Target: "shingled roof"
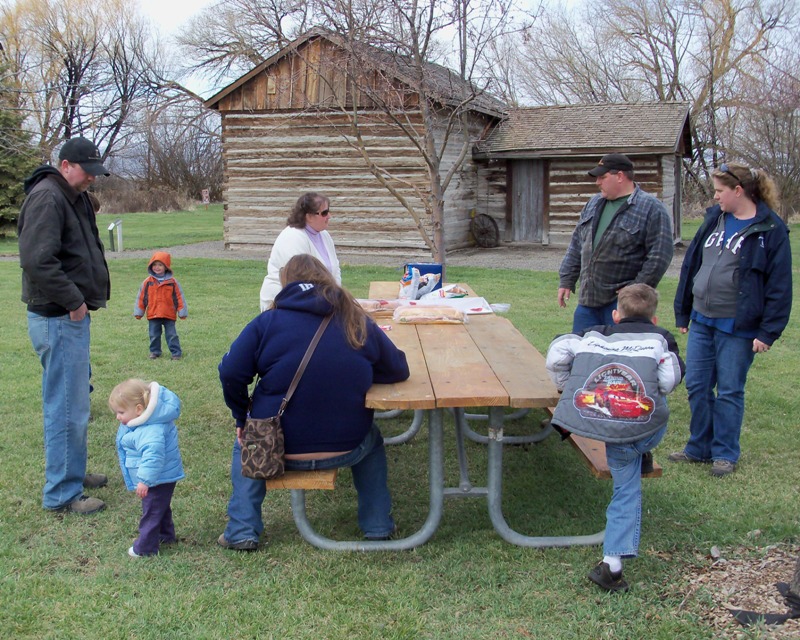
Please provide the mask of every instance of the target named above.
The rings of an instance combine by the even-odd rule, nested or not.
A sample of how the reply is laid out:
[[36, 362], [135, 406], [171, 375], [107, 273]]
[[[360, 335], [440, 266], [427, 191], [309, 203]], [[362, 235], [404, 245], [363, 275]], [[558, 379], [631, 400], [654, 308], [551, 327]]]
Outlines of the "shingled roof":
[[504, 121], [477, 144], [474, 154], [476, 158], [539, 158], [602, 154], [610, 152], [639, 153], [681, 153], [687, 156], [691, 151], [691, 137], [688, 124], [689, 102], [654, 102], [650, 103], [624, 103], [552, 106], [511, 109]]

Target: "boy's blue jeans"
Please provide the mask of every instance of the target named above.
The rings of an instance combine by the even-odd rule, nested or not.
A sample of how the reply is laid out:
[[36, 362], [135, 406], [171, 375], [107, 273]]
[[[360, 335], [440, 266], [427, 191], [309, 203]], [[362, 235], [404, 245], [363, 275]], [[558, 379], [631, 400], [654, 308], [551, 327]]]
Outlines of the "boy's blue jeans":
[[613, 494], [606, 512], [606, 526], [603, 549], [605, 555], [624, 557], [636, 557], [638, 553], [641, 527], [641, 505], [642, 501], [641, 480], [641, 465], [642, 455], [656, 447], [666, 433], [666, 425], [646, 438], [630, 443], [618, 444], [606, 443], [606, 457], [613, 480]]
[[162, 326], [164, 332], [168, 348], [172, 356], [181, 356], [182, 352], [180, 343], [176, 329], [176, 321], [162, 318], [154, 319], [148, 320], [150, 343], [150, 352], [154, 354], [161, 355], [162, 349], [161, 344]]
[[[388, 468], [383, 437], [374, 424], [360, 445], [346, 454], [322, 460], [286, 460], [286, 470], [306, 470], [351, 467], [353, 480], [358, 496], [358, 524], [366, 538], [390, 536], [395, 526], [391, 514], [391, 497], [388, 486]], [[232, 544], [248, 540], [258, 541], [264, 527], [262, 517], [262, 505], [266, 492], [265, 482], [244, 477], [241, 473], [241, 446], [235, 438], [232, 455], [231, 472], [232, 491], [227, 510], [229, 520], [224, 533], [225, 539]]]
[[43, 493], [43, 506], [47, 509], [59, 509], [82, 497], [87, 461], [88, 424], [90, 412], [90, 362], [90, 317], [88, 313], [82, 321], [71, 321], [69, 315], [50, 317], [28, 312], [28, 331], [33, 346], [42, 364], [42, 401], [44, 421], [45, 479]]

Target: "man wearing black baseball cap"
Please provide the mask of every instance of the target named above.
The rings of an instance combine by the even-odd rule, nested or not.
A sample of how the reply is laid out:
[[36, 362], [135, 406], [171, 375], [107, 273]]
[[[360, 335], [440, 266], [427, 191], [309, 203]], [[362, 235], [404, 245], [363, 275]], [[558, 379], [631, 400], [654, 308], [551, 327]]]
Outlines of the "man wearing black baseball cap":
[[89, 375], [90, 311], [105, 307], [110, 295], [109, 273], [97, 227], [94, 209], [86, 191], [98, 175], [110, 175], [103, 164], [97, 147], [89, 140], [80, 137], [68, 140], [60, 149], [58, 166], [42, 165], [24, 183], [26, 196], [18, 220], [19, 255], [22, 272], [22, 301], [27, 304], [29, 336], [43, 366], [42, 386], [45, 456], [45, 483], [43, 491], [43, 507], [49, 510], [88, 514], [105, 508], [104, 501], [84, 495], [83, 489], [105, 486], [108, 478], [102, 474], [87, 474], [87, 437], [90, 408], [89, 395]]
[[104, 166], [98, 149], [92, 142], [85, 138], [81, 137], [77, 137], [71, 139], [64, 143], [59, 153], [59, 161], [66, 160], [71, 163], [78, 164], [88, 174], [95, 177], [102, 175], [109, 176], [110, 174]]
[[616, 308], [617, 292], [626, 285], [641, 282], [656, 288], [673, 257], [672, 220], [663, 204], [655, 197], [641, 190], [634, 180], [634, 165], [628, 156], [620, 153], [611, 153], [603, 156], [595, 167], [588, 171], [601, 191], [587, 203], [582, 212], [559, 270], [558, 304], [564, 308], [579, 282], [579, 299], [573, 317], [573, 332], [580, 332], [591, 326], [613, 324], [612, 313]]

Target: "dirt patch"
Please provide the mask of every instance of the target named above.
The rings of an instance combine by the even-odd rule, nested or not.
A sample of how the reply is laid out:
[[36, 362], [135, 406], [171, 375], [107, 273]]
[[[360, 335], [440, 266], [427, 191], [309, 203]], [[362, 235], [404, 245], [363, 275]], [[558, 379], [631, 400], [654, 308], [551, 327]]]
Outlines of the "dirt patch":
[[754, 637], [776, 639], [800, 638], [800, 619], [788, 620], [784, 625], [767, 627], [761, 624], [748, 630], [738, 624], [730, 613], [730, 609], [740, 609], [766, 613], [786, 614], [788, 609], [776, 587], [777, 582], [790, 582], [793, 575], [800, 549], [798, 545], [775, 545], [766, 547], [751, 547], [743, 546], [720, 552], [714, 547], [708, 556], [699, 558], [697, 563], [685, 576], [685, 597], [679, 607], [695, 611], [718, 632], [719, 637], [741, 639]]

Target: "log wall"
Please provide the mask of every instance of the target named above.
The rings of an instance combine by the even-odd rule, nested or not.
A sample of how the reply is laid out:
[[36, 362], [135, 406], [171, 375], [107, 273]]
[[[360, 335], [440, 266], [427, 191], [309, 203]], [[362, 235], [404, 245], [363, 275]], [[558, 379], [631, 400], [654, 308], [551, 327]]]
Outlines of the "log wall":
[[[377, 251], [415, 259], [430, 258], [430, 253], [411, 215], [370, 171], [353, 138], [348, 115], [332, 113], [275, 113], [223, 112], [223, 151], [225, 162], [224, 196], [226, 207], [224, 230], [226, 247], [232, 249], [257, 249], [266, 255], [278, 233], [285, 227], [288, 214], [297, 197], [308, 190], [323, 193], [331, 199], [331, 232], [339, 253]], [[420, 196], [427, 197], [430, 192], [427, 168], [418, 149], [406, 134], [384, 114], [360, 113], [360, 132], [372, 161], [389, 173], [388, 181], [420, 214], [430, 234], [430, 225]], [[446, 193], [445, 214], [445, 242], [448, 249], [470, 244], [468, 227], [470, 212], [475, 206], [476, 182], [475, 171], [468, 153], [467, 162], [454, 178]], [[442, 156], [442, 174], [456, 161], [461, 142], [454, 139]], [[413, 126], [422, 128], [420, 113], [408, 112], [402, 115]], [[478, 131], [483, 123], [476, 121], [473, 127]]]

